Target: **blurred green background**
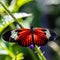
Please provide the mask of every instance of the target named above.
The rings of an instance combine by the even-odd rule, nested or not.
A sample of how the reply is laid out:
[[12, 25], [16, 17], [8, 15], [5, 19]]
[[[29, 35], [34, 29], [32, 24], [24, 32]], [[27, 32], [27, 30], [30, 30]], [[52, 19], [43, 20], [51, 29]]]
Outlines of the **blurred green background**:
[[[56, 40], [52, 42], [50, 42], [46, 45], [41, 47], [42, 52], [46, 52], [44, 54], [47, 60], [60, 60], [60, 1], [58, 0], [0, 0], [0, 2], [2, 2], [13, 15], [13, 16], [17, 17], [15, 18], [19, 20], [17, 21], [25, 28], [29, 28], [31, 23], [32, 23], [34, 27], [41, 27], [50, 29], [54, 30], [57, 34], [57, 36], [58, 36]], [[0, 3], [0, 60], [15, 60], [15, 57], [17, 57], [17, 60], [39, 60], [38, 55], [37, 57], [37, 53], [34, 53], [34, 50], [32, 50], [28, 47], [22, 47], [17, 44], [13, 43], [11, 43], [7, 42], [2, 39], [2, 34], [6, 31], [17, 28], [19, 28], [19, 26], [14, 20], [3, 7]]]

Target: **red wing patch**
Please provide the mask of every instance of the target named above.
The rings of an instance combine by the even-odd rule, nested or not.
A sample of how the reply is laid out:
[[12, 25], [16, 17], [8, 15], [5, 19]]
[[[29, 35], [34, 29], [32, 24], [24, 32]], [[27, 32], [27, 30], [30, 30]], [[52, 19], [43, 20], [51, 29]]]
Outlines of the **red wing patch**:
[[[47, 30], [46, 29], [42, 28], [35, 28], [29, 29], [23, 28], [25, 29], [18, 29], [7, 31], [7, 32], [3, 34], [3, 38], [5, 41], [18, 43], [19, 45], [23, 46], [27, 46], [27, 47], [31, 45], [31, 44], [35, 45], [35, 44], [39, 46], [45, 45], [48, 41], [48, 39], [46, 35], [47, 31], [46, 33]], [[51, 36], [49, 40], [54, 40], [54, 39], [56, 36], [55, 32], [51, 31], [48, 30], [50, 32]], [[47, 36], [49, 34], [48, 32]], [[33, 37], [33, 38], [32, 39], [32, 37]]]

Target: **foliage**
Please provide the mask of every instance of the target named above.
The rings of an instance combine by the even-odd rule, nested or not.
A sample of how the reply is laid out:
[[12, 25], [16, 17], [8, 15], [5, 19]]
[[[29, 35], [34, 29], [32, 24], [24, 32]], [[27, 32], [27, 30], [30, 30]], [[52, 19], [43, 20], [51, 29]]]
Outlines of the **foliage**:
[[[33, 23], [34, 27], [40, 27], [43, 25], [40, 25], [42, 21], [41, 20], [41, 16], [42, 18], [43, 14], [40, 7], [40, 10], [37, 5], [36, 0], [35, 1], [33, 0], [0, 0], [0, 60], [46, 60], [46, 59], [43, 54], [41, 50], [39, 50], [41, 49], [36, 46], [35, 45], [35, 49], [31, 50], [29, 47], [25, 47], [27, 48], [18, 45], [14, 43], [10, 43], [6, 42], [2, 39], [2, 35], [5, 31], [17, 28], [21, 28], [19, 25], [19, 24], [23, 26], [25, 28], [29, 28], [31, 23]], [[50, 43], [48, 44], [51, 48], [49, 49], [51, 50], [53, 49], [53, 50], [53, 52], [55, 51], [56, 57], [57, 60], [60, 60], [59, 56], [60, 57], [59, 51], [60, 48], [58, 44], [56, 43], [53, 45], [54, 44], [50, 45], [52, 44]], [[55, 6], [55, 8], [53, 8], [54, 11], [52, 11], [52, 16], [53, 14], [56, 18], [56, 14], [57, 15], [59, 15], [58, 12], [59, 14], [59, 9], [57, 10], [58, 9], [54, 10], [56, 7], [56, 6], [55, 5], [51, 5], [51, 6]], [[59, 31], [58, 32], [59, 29], [59, 25], [57, 29], [57, 25], [55, 29], [59, 36], [60, 36]], [[59, 50], [54, 50], [56, 49], [54, 48], [53, 48], [54, 46], [54, 45], [59, 48], [57, 49]], [[55, 56], [53, 59], [51, 57], [52, 60], [55, 60]], [[46, 51], [48, 50], [50, 50], [46, 48], [45, 47]], [[3, 4], [1, 4], [2, 1]], [[56, 13], [55, 15], [55, 10], [56, 12]], [[59, 39], [60, 38], [56, 39], [59, 40]], [[37, 53], [35, 53], [36, 50]], [[52, 52], [50, 51], [48, 51], [50, 52]], [[48, 53], [47, 55], [49, 55]], [[58, 58], [57, 56], [58, 54]], [[47, 58], [49, 59], [51, 58], [49, 58]], [[38, 3], [38, 0], [37, 1]], [[52, 47], [51, 46], [53, 46], [53, 47]], [[53, 54], [55, 53], [52, 53]]]
[[[1, 19], [0, 19], [1, 22], [0, 22], [0, 26], [1, 28], [0, 28], [0, 33], [2, 34], [6, 27], [7, 28], [9, 25], [11, 29], [16, 28], [18, 24], [21, 24], [23, 26], [24, 23], [28, 23], [28, 28], [32, 20], [31, 18], [33, 18], [33, 17], [26, 18], [25, 21], [23, 21], [23, 18], [28, 17], [28, 16], [31, 16], [31, 14], [27, 14], [27, 13], [16, 13], [12, 15], [11, 12], [13, 12], [13, 11], [16, 12], [17, 10], [14, 10], [15, 7], [16, 7], [16, 4], [12, 4], [14, 5], [12, 10], [11, 10], [11, 12], [4, 5], [1, 1], [0, 4], [4, 7], [2, 9], [4, 8], [4, 10], [1, 10], [2, 13], [0, 15]], [[23, 52], [21, 53], [21, 52], [19, 52], [20, 50], [16, 49], [16, 51], [14, 50], [13, 49], [17, 48], [14, 43], [9, 44], [3, 41], [3, 43], [1, 38], [0, 46], [1, 46], [2, 50], [4, 50], [4, 54], [3, 53], [1, 53], [2, 54], [2, 57], [4, 55], [6, 56], [6, 58], [4, 56], [5, 60], [8, 60], [8, 59], [10, 60], [11, 59], [11, 60], [21, 60], [24, 59], [23, 55], [25, 54]], [[18, 5], [18, 8], [17, 9], [19, 9], [21, 6], [24, 5], [25, 3], [27, 3], [32, 0], [27, 1], [26, 0], [22, 0], [21, 1], [19, 0], [16, 3], [18, 3], [17, 5]], [[37, 60], [37, 58], [35, 57], [35, 55], [33, 54], [32, 53], [34, 53], [31, 51], [32, 56], [34, 57], [32, 59]], [[9, 15], [6, 14], [6, 13], [4, 13], [6, 9], [6, 12], [8, 12], [9, 13]], [[15, 28], [14, 22], [16, 23], [17, 22], [18, 24], [17, 23]], [[16, 47], [12, 49], [13, 44]], [[19, 22], [21, 23], [18, 23], [17, 19], [20, 20]], [[23, 49], [20, 46], [19, 49]], [[11, 7], [12, 5], [9, 8], [11, 9], [12, 7]], [[9, 57], [6, 56], [7, 54]], [[30, 22], [29, 19], [31, 20]], [[28, 50], [29, 48], [27, 50], [30, 51]], [[15, 2], [15, 1], [13, 0]], [[21, 2], [19, 3], [19, 2]], [[15, 19], [13, 20], [13, 19]], [[28, 19], [28, 20], [27, 19]], [[26, 21], [27, 20], [27, 21]], [[16, 21], [16, 22], [15, 22]], [[28, 22], [29, 22], [29, 23]], [[25, 25], [26, 26], [26, 25]], [[26, 53], [27, 54], [27, 53]], [[2, 58], [1, 59], [2, 59]]]

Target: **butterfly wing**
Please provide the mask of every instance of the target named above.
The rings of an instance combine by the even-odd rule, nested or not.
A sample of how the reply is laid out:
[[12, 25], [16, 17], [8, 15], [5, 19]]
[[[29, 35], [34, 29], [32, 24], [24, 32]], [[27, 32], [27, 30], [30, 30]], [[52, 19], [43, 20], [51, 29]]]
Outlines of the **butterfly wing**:
[[46, 38], [46, 33], [43, 31], [46, 29], [40, 28], [36, 28], [34, 31], [34, 43], [39, 46], [45, 45], [48, 41], [47, 36]]
[[5, 32], [2, 36], [5, 41], [11, 42], [15, 42], [15, 39], [11, 37], [12, 33], [12, 30]]
[[34, 43], [39, 46], [45, 45], [47, 42], [52, 40], [56, 39], [56, 35], [57, 36], [55, 32], [51, 30], [44, 28], [35, 28], [34, 33]]
[[21, 30], [18, 34], [17, 40], [18, 44], [26, 47], [26, 46], [30, 46], [32, 43], [32, 38], [31, 34], [32, 36], [30, 29], [19, 29]]
[[49, 41], [55, 40], [57, 37], [57, 35], [55, 31], [51, 30], [50, 29], [51, 38], [50, 36]]
[[16, 30], [11, 30], [4, 33], [3, 35], [3, 39], [6, 41], [11, 42], [15, 42], [22, 46], [27, 46], [31, 45], [32, 41], [32, 37], [31, 34], [30, 29], [14, 29]]
[[[8, 31], [3, 34], [3, 39], [9, 42], [15, 42], [22, 46], [29, 46], [34, 43], [35, 46], [35, 44], [39, 46], [45, 45], [48, 41], [54, 40], [56, 36], [55, 32], [52, 31], [44, 28], [34, 28], [33, 30], [33, 34], [32, 33], [30, 29], [23, 28], [25, 29], [17, 29]], [[32, 34], [34, 39], [34, 40], [33, 42], [32, 38]]]

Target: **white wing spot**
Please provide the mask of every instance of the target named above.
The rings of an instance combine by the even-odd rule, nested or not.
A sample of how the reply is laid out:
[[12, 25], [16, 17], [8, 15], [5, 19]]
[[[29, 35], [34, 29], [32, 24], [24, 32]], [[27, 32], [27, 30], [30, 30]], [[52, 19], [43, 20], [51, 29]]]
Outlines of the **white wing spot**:
[[47, 28], [45, 32], [48, 39], [52, 36], [51, 35], [50, 32]]
[[14, 31], [16, 30], [12, 30], [11, 32], [11, 36], [10, 37], [15, 39], [16, 41], [17, 37], [17, 33], [19, 33]]

